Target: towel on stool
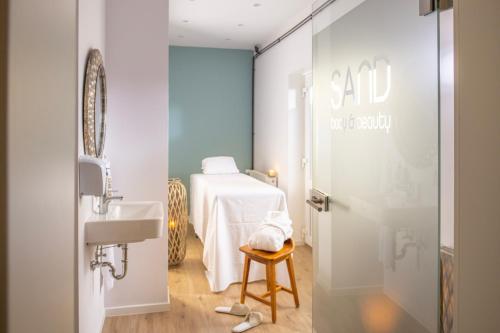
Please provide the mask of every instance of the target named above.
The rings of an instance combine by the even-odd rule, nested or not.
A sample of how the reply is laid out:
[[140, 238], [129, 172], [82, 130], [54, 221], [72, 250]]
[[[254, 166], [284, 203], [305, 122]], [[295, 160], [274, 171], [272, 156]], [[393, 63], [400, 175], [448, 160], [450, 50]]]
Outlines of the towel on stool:
[[254, 233], [250, 237], [248, 243], [252, 249], [269, 251], [272, 252], [276, 252], [282, 249], [285, 241], [291, 238], [293, 232], [292, 225], [292, 221], [290, 220], [286, 211], [270, 211]]

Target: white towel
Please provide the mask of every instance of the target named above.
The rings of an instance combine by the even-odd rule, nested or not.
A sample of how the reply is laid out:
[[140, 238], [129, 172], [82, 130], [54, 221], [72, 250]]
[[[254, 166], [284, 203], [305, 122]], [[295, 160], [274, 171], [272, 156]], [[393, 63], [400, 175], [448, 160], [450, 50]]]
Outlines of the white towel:
[[[109, 291], [113, 288], [115, 279], [113, 277], [110, 271], [109, 272], [109, 267], [103, 267], [105, 268], [101, 268], [101, 273], [103, 277], [105, 289]], [[106, 255], [103, 259], [106, 261], [110, 262], [112, 265], [116, 267], [115, 254], [115, 247], [108, 247], [103, 250]]]
[[254, 233], [250, 237], [248, 242], [250, 247], [253, 249], [263, 250], [273, 252], [281, 250], [285, 241], [291, 238], [293, 232], [292, 225], [292, 221], [290, 220], [286, 211], [270, 211]]

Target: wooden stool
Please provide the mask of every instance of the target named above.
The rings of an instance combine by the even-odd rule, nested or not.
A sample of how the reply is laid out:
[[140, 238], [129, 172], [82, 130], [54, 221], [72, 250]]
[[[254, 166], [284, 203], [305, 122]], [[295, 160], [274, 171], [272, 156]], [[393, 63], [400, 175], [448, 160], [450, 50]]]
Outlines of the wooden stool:
[[[270, 252], [259, 250], [253, 250], [247, 245], [240, 247], [240, 251], [245, 253], [245, 258], [243, 278], [241, 293], [240, 303], [244, 304], [246, 295], [271, 307], [272, 313], [272, 322], [276, 323], [276, 292], [281, 291], [285, 291], [293, 295], [296, 307], [299, 308], [299, 300], [295, 278], [292, 254], [295, 247], [293, 240], [289, 239], [284, 244], [283, 248], [277, 252]], [[251, 260], [253, 260], [266, 265], [267, 292], [260, 296], [259, 296], [247, 291], [248, 280]], [[287, 288], [276, 283], [276, 274], [275, 265], [285, 260], [286, 261], [291, 287], [291, 289]], [[271, 301], [266, 300], [265, 298], [270, 296]]]

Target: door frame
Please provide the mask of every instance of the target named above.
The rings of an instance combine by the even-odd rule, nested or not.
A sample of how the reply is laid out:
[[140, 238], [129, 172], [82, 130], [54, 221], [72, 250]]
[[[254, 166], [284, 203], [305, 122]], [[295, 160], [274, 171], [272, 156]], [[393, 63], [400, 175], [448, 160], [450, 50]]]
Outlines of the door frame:
[[[312, 70], [304, 72], [304, 88], [303, 92], [304, 114], [304, 155], [302, 159], [302, 167], [304, 170], [304, 197], [309, 199], [310, 193], [313, 187], [312, 180], [312, 136], [312, 119], [313, 115], [312, 104], [312, 87], [313, 81], [312, 74]], [[309, 205], [304, 202], [305, 207], [304, 222], [304, 243], [312, 247], [313, 245], [312, 227], [315, 214], [313, 214], [313, 210]]]

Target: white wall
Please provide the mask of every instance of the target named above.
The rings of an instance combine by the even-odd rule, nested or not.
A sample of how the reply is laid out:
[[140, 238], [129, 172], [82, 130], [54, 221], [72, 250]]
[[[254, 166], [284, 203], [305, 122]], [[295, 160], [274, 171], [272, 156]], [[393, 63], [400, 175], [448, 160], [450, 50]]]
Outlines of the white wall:
[[[93, 257], [95, 246], [86, 246], [85, 241], [84, 224], [92, 212], [92, 197], [84, 197], [79, 200], [78, 213], [78, 277], [79, 299], [79, 333], [91, 333], [100, 332], [105, 318], [104, 303], [104, 292], [100, 286], [100, 277], [99, 270], [93, 271], [90, 270], [89, 264]], [[90, 49], [98, 48], [105, 57], [105, 0], [86, 0], [84, 1], [79, 1], [78, 22], [78, 155], [84, 155], [82, 127], [82, 107], [86, 60]], [[107, 270], [103, 273], [108, 274]]]
[[483, 332], [500, 332], [500, 266], [499, 262], [500, 244], [499, 238], [500, 232], [500, 118], [499, 105], [500, 77], [497, 72], [500, 67], [500, 2], [496, 0], [459, 0], [454, 3], [455, 41], [455, 211], [455, 241], [456, 311], [454, 324], [458, 333]]
[[[294, 103], [289, 103], [289, 88], [296, 85], [295, 78], [298, 73], [303, 73], [312, 69], [312, 24], [308, 23], [289, 37], [256, 59], [255, 68], [255, 86], [254, 169], [264, 171], [271, 169], [277, 170], [279, 175], [279, 187], [284, 190], [287, 195], [289, 211], [294, 224], [294, 239], [302, 241], [302, 234], [305, 206], [304, 183], [304, 173], [301, 165], [304, 143], [304, 115], [303, 108], [292, 107]], [[298, 20], [291, 24], [296, 24]]]
[[35, 332], [60, 333], [77, 331], [76, 239], [77, 211], [76, 205], [77, 105], [77, 0], [52, 0], [49, 5], [43, 1], [17, 0], [9, 2], [8, 97], [8, 261], [9, 333]]
[[454, 64], [453, 41], [453, 9], [440, 12], [440, 108], [440, 125], [441, 147], [440, 151], [441, 157], [441, 175], [440, 179], [441, 193], [440, 221], [441, 233], [441, 245], [452, 248], [454, 247], [454, 208], [453, 204], [454, 196], [454, 75], [453, 68]]
[[[167, 209], [168, 153], [168, 0], [106, 0], [106, 56], [108, 88], [108, 119], [106, 152], [110, 160], [113, 180], [113, 187], [128, 200], [156, 200], [164, 202], [165, 214]], [[115, 286], [104, 298], [110, 314], [166, 310], [168, 303], [167, 274], [168, 273], [167, 232], [165, 227], [164, 238], [129, 245], [129, 272], [125, 279], [115, 282]]]

